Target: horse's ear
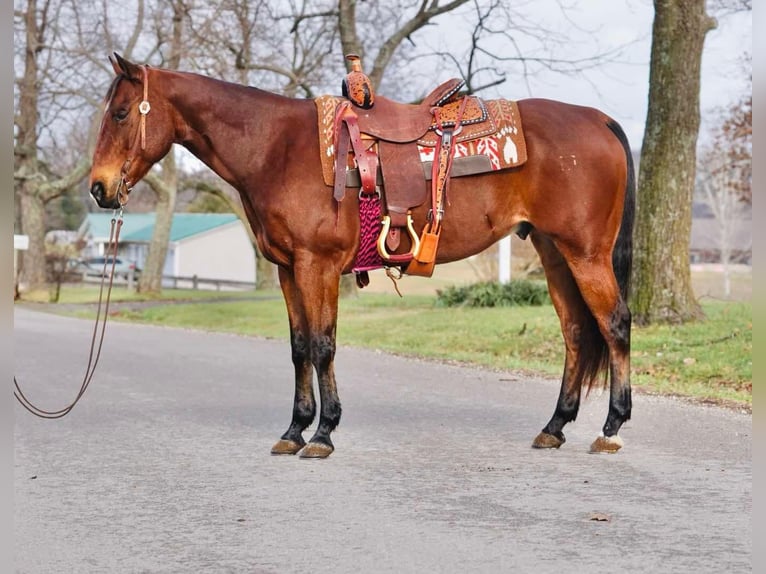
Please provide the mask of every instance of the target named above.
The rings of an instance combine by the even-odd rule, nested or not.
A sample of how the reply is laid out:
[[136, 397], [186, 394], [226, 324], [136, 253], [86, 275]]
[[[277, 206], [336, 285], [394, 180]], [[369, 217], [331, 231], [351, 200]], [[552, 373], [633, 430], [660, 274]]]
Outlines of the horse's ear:
[[114, 57], [111, 55], [108, 56], [109, 61], [112, 66], [115, 73], [115, 75], [120, 75], [123, 73], [116, 59], [120, 56], [115, 52]]
[[121, 57], [117, 52], [113, 52], [114, 59], [110, 55], [109, 59], [114, 69], [116, 75], [124, 75], [129, 79], [141, 79], [141, 73], [137, 65], [130, 62]]

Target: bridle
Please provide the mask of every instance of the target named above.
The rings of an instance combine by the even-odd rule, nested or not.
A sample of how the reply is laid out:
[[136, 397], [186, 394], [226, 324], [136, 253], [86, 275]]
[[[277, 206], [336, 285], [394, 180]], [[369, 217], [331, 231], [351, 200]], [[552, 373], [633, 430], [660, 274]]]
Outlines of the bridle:
[[121, 177], [117, 191], [117, 198], [122, 208], [127, 204], [129, 194], [132, 189], [132, 183], [127, 179], [128, 171], [133, 161], [138, 154], [137, 146], [140, 145], [140, 150], [144, 151], [146, 147], [146, 117], [151, 110], [151, 106], [148, 100], [148, 73], [145, 65], [138, 66], [142, 72], [143, 98], [139, 104], [138, 109], [140, 114], [139, 127], [134, 143], [131, 147], [131, 153], [122, 166], [120, 172]]

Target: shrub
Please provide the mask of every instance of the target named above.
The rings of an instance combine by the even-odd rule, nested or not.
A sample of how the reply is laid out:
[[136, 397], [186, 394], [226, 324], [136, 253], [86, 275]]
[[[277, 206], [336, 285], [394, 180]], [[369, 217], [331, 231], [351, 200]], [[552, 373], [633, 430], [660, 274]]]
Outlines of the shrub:
[[539, 281], [517, 280], [503, 284], [496, 282], [481, 282], [463, 286], [451, 286], [437, 292], [436, 306], [447, 307], [463, 306], [470, 307], [523, 306], [539, 306], [550, 302], [546, 284]]

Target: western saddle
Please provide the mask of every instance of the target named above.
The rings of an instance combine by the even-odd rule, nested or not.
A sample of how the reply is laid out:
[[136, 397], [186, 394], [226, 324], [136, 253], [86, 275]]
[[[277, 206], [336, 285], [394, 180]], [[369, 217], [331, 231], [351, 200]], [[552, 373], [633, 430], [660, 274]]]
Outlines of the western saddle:
[[[370, 195], [382, 192], [385, 212], [377, 245], [378, 252], [385, 263], [405, 269], [408, 274], [432, 276], [444, 211], [445, 195], [451, 174], [456, 136], [463, 140], [479, 137], [495, 130], [487, 128], [488, 114], [484, 101], [477, 97], [458, 94], [464, 83], [461, 79], [450, 79], [436, 88], [418, 104], [404, 104], [376, 95], [368, 78], [362, 71], [359, 57], [350, 53], [351, 70], [342, 82], [342, 92], [346, 99], [336, 108], [334, 136], [335, 167], [334, 196], [339, 203], [345, 197], [345, 187], [354, 186], [360, 189], [360, 195]], [[410, 212], [412, 208], [422, 205], [428, 197], [427, 179], [431, 180], [431, 206], [426, 225], [420, 237], [415, 232]], [[429, 174], [420, 157], [418, 143], [434, 146], [434, 157]], [[400, 243], [402, 230], [406, 230], [412, 244], [408, 253], [394, 254]], [[347, 176], [348, 152], [353, 151], [358, 173], [357, 181]]]

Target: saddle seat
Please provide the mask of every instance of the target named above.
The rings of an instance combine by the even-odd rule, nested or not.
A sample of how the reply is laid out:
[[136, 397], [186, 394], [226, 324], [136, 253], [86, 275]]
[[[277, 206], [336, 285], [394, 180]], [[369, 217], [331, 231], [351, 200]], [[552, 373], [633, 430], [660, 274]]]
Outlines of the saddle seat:
[[[442, 127], [453, 127], [463, 100], [457, 95], [464, 82], [456, 77], [439, 85], [418, 104], [405, 104], [378, 95], [373, 106], [368, 109], [355, 109], [360, 132], [378, 140], [399, 144], [413, 142], [424, 137], [427, 132], [439, 128], [439, 121]], [[488, 119], [486, 107], [481, 99], [471, 96], [465, 104], [461, 125], [480, 124]], [[433, 113], [438, 108], [438, 114]]]

